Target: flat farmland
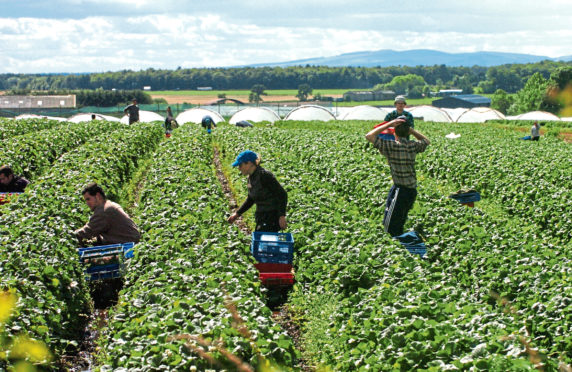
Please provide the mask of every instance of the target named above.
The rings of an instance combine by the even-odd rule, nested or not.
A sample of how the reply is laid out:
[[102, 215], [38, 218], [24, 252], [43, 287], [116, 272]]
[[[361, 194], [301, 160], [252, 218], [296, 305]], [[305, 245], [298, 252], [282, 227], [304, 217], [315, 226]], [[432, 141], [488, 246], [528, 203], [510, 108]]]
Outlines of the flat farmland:
[[[149, 93], [153, 99], [159, 98], [163, 98], [170, 104], [177, 104], [186, 103], [203, 105], [218, 99], [220, 94], [225, 94], [227, 98], [239, 100], [243, 102], [248, 102], [248, 98], [251, 90], [214, 90], [208, 91], [188, 90], [180, 91], [155, 91]], [[262, 97], [264, 102], [279, 102], [298, 101], [296, 95], [298, 91], [293, 89], [291, 90], [266, 90], [266, 95]], [[340, 98], [349, 89], [321, 89], [313, 91], [313, 95], [318, 94], [335, 98]]]

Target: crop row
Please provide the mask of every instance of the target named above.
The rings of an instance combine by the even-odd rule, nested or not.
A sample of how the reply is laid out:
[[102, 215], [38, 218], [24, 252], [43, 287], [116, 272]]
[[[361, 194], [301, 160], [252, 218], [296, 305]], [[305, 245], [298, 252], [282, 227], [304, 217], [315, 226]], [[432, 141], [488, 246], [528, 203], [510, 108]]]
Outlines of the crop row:
[[[420, 196], [408, 226], [423, 225], [429, 239], [429, 259], [423, 262], [410, 255], [387, 237], [381, 227], [383, 200], [391, 182], [385, 160], [370, 147], [364, 144], [361, 125], [338, 130], [325, 130], [326, 126], [303, 124], [307, 128], [316, 128], [321, 130], [286, 130], [257, 128], [256, 133], [227, 128], [219, 138], [225, 145], [226, 162], [245, 147], [259, 152], [290, 193], [289, 215], [298, 244], [296, 285], [290, 303], [306, 317], [305, 332], [307, 354], [314, 360], [344, 370], [355, 367], [376, 369], [457, 368], [509, 369], [530, 367], [517, 335], [528, 335], [535, 346], [551, 357], [549, 363], [556, 363], [561, 356], [570, 364], [572, 320], [566, 314], [572, 289], [570, 274], [570, 247], [553, 246], [548, 235], [525, 230], [509, 216], [490, 216], [481, 210], [458, 207], [442, 195], [443, 190], [454, 186], [441, 184], [420, 174]], [[508, 307], [500, 306], [490, 293], [497, 293], [511, 301]], [[439, 155], [431, 150], [419, 157], [421, 165], [428, 157]], [[242, 180], [234, 179], [235, 185], [243, 184]]]
[[[436, 133], [434, 141], [434, 156], [425, 157], [421, 166], [424, 171], [432, 177], [446, 181], [457, 187], [473, 187], [480, 191], [484, 198], [495, 200], [510, 215], [525, 219], [537, 226], [539, 230], [546, 230], [553, 236], [567, 241], [572, 234], [572, 216], [569, 212], [569, 201], [572, 197], [572, 148], [564, 142], [552, 137], [543, 137], [540, 142], [522, 141], [511, 131], [488, 128], [470, 127], [458, 125], [451, 128], [434, 125], [428, 127], [429, 133]], [[460, 139], [452, 140], [444, 138], [444, 131], [453, 131], [462, 135]]]
[[148, 124], [139, 124], [93, 138], [87, 143], [61, 156], [45, 174], [27, 188], [26, 192], [15, 201], [5, 206], [10, 212], [0, 215], [0, 287], [15, 289], [20, 299], [18, 313], [7, 326], [9, 334], [17, 334], [23, 332], [46, 343], [58, 357], [62, 352], [73, 350], [84, 326], [90, 310], [90, 300], [83, 272], [77, 259], [76, 242], [70, 232], [84, 224], [88, 216], [88, 209], [81, 200], [79, 192], [88, 182], [96, 181], [102, 185], [112, 200], [137, 167], [138, 160], [153, 150], [162, 137], [161, 127]]
[[54, 128], [63, 125], [61, 121], [54, 120], [40, 119], [28, 119], [16, 120], [12, 119], [0, 118], [0, 140], [4, 140], [13, 137], [46, 129]]
[[113, 131], [119, 128], [122, 124], [114, 122], [97, 121], [99, 122], [67, 123], [54, 128], [46, 129], [14, 137], [4, 141], [2, 154], [0, 154], [0, 164], [7, 164], [11, 166], [15, 174], [22, 175], [32, 181], [37, 176], [47, 169], [53, 162], [63, 154], [81, 145], [95, 136]]
[[[297, 355], [292, 342], [271, 319], [271, 311], [262, 303], [263, 294], [248, 249], [248, 237], [241, 235], [237, 228], [227, 223], [228, 203], [216, 178], [210, 136], [191, 125], [178, 129], [170, 139], [162, 143], [149, 170], [137, 215], [142, 232], [142, 242], [136, 246], [136, 255], [130, 262], [125, 286], [110, 317], [109, 328], [102, 341], [103, 370], [122, 368], [126, 370], [188, 370], [192, 368], [199, 370], [226, 368], [234, 371], [237, 367], [213, 347], [205, 348], [217, 362], [200, 357], [193, 349], [201, 346], [193, 339], [178, 341], [173, 337], [199, 337], [211, 343], [221, 340], [226, 349], [242, 360], [257, 366], [266, 366], [266, 361], [291, 366]], [[252, 336], [247, 338], [237, 319], [237, 313], [243, 319]], [[187, 349], [184, 342], [188, 342], [192, 345]]]

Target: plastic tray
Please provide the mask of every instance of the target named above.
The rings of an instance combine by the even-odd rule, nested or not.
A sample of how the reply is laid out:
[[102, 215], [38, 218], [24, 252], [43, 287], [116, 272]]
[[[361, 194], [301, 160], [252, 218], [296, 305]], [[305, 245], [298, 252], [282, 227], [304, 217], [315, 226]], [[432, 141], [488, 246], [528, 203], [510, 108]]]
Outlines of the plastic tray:
[[255, 264], [255, 266], [261, 274], [262, 273], [283, 273], [292, 272], [293, 267], [292, 264], [270, 263], [259, 263]]
[[133, 257], [134, 242], [126, 243], [98, 246], [82, 248], [78, 248], [79, 261], [85, 268], [86, 277], [89, 281], [120, 277], [123, 276], [125, 269], [125, 261]]
[[267, 287], [284, 286], [292, 286], [294, 283], [294, 275], [291, 273], [260, 273], [259, 278], [263, 285]]
[[293, 260], [293, 254], [294, 240], [291, 233], [259, 232], [252, 232], [252, 240], [250, 249], [252, 254], [259, 263], [291, 264]]

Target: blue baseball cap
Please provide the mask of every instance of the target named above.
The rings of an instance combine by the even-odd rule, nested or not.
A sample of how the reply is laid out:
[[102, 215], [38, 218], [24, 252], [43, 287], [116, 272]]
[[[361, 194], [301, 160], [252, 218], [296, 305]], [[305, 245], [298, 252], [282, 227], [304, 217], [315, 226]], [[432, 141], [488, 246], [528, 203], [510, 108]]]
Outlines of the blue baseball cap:
[[232, 164], [233, 167], [239, 166], [240, 164], [251, 161], [252, 162], [256, 161], [257, 158], [258, 160], [258, 155], [254, 152], [250, 150], [245, 150], [238, 155], [236, 159]]

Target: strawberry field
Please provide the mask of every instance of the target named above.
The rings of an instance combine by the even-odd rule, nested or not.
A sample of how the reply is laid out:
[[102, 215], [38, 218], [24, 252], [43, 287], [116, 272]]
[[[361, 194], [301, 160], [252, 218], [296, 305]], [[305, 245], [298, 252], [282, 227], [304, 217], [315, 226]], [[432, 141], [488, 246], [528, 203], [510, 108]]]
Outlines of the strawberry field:
[[[386, 196], [392, 182], [386, 160], [363, 139], [373, 122], [282, 122], [248, 129], [222, 125], [209, 136], [197, 126], [184, 125], [165, 140], [160, 124], [140, 124], [128, 127], [115, 123], [68, 124], [34, 121], [0, 121], [0, 133], [7, 148], [0, 159], [33, 181], [25, 193], [0, 209], [0, 284], [19, 297], [16, 309], [5, 322], [0, 318], [2, 344], [10, 346], [10, 340], [22, 333], [46, 343], [55, 357], [47, 366], [57, 370], [60, 356], [75, 352], [92, 305], [70, 232], [84, 223], [90, 215], [78, 192], [90, 181], [101, 183], [111, 199], [133, 206], [131, 213], [143, 234], [108, 324], [100, 337], [96, 363], [103, 370], [175, 370], [236, 369], [239, 361], [264, 371], [273, 366], [282, 370], [298, 370], [300, 358], [310, 368], [327, 367], [335, 371], [364, 370], [566, 370], [572, 363], [572, 208], [572, 152], [570, 145], [548, 135], [539, 142], [518, 141], [518, 132], [486, 125], [419, 123], [415, 126], [433, 142], [417, 161], [419, 195], [405, 227], [422, 233], [429, 251], [424, 260], [410, 254], [383, 231], [382, 219]], [[284, 306], [301, 335], [294, 341], [273, 319], [249, 251], [250, 237], [225, 221], [232, 211], [217, 176], [213, 150], [217, 150], [234, 196], [241, 202], [246, 196], [246, 180], [230, 164], [241, 150], [250, 149], [262, 155], [263, 166], [272, 171], [289, 193], [288, 221], [295, 240], [296, 282]], [[446, 196], [468, 186], [479, 190], [483, 199], [472, 208], [464, 207]], [[9, 352], [0, 353], [0, 368], [16, 362]], [[462, 134], [457, 140], [444, 138], [451, 131]], [[253, 216], [247, 212], [245, 221], [253, 227]]]

